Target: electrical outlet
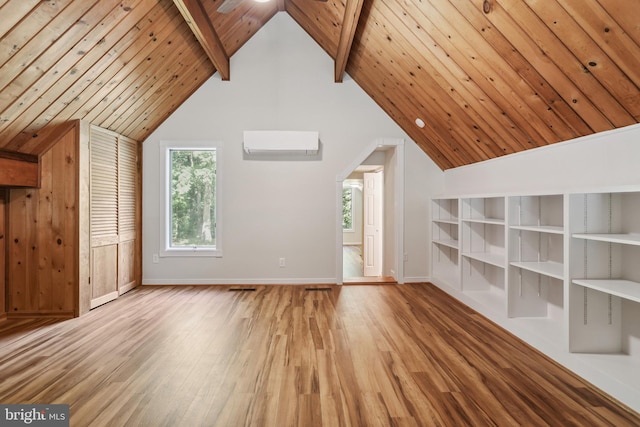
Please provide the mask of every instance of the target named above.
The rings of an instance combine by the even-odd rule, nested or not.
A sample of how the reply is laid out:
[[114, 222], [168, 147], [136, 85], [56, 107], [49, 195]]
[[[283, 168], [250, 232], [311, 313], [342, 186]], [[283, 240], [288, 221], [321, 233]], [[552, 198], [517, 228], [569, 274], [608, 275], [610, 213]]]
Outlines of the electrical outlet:
[[286, 266], [286, 259], [284, 257], [280, 257], [282, 258], [279, 258], [279, 267], [283, 268], [284, 267]]
[[155, 264], [159, 263], [159, 255], [157, 254], [153, 254], [152, 258], [152, 262]]

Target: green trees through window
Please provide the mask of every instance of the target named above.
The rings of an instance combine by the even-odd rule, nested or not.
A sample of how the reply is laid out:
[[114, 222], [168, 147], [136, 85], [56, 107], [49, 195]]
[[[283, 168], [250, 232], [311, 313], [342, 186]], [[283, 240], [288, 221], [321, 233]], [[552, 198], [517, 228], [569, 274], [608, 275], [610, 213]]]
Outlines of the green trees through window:
[[343, 188], [342, 201], [343, 230], [353, 230], [353, 206], [352, 202], [353, 196], [353, 188], [349, 187]]
[[193, 150], [189, 149], [170, 149], [170, 176], [171, 218], [170, 247], [178, 248], [183, 247], [192, 247], [215, 248], [216, 244], [216, 208], [216, 149]]

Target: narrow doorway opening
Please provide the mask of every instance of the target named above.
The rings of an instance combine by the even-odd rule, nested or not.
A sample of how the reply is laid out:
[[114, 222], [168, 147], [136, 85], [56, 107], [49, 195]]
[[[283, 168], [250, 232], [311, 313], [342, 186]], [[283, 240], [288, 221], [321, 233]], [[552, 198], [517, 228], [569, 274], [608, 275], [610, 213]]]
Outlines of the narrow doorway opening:
[[337, 263], [337, 283], [403, 283], [403, 261], [398, 255], [402, 254], [403, 240], [403, 217], [404, 159], [403, 140], [379, 140], [362, 153], [344, 173], [338, 176], [337, 183], [338, 210], [336, 259]]
[[348, 178], [343, 181], [343, 278], [345, 282], [381, 281], [394, 280], [393, 278], [383, 278], [384, 250], [383, 251], [384, 225], [383, 203], [384, 199], [384, 165], [359, 165]]

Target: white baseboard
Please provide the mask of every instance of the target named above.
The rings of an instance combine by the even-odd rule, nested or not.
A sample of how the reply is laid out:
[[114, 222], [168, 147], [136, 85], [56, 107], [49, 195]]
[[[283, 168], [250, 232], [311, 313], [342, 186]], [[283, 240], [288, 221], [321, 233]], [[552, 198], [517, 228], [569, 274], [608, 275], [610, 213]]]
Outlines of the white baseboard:
[[[336, 284], [336, 278], [299, 278], [295, 279], [287, 278], [283, 279], [168, 279], [144, 279], [141, 285], [238, 285], [245, 284], [258, 285], [303, 284]], [[431, 276], [424, 276], [422, 277], [404, 277], [404, 283], [416, 283], [431, 282]]]
[[430, 282], [431, 280], [432, 279], [428, 276], [420, 277], [406, 277], [405, 275], [404, 282], [405, 283], [415, 283]]
[[144, 279], [142, 282], [143, 285], [244, 285], [248, 284], [253, 285], [276, 285], [299, 284], [336, 284], [336, 277], [330, 278], [292, 278], [270, 279], [222, 279], [218, 278], [214, 279], [172, 279], [168, 280], [156, 279]]

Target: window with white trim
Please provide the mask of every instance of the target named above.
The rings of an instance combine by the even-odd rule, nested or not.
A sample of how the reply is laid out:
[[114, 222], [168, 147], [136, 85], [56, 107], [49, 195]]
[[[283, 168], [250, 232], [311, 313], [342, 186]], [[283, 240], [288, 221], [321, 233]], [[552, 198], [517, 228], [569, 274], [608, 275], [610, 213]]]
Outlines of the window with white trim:
[[217, 191], [219, 180], [219, 146], [210, 142], [162, 142], [161, 151], [164, 179], [160, 182], [164, 183], [163, 211], [164, 217], [162, 235], [163, 235], [162, 256], [221, 256], [220, 243], [220, 222], [218, 216], [218, 203]]

